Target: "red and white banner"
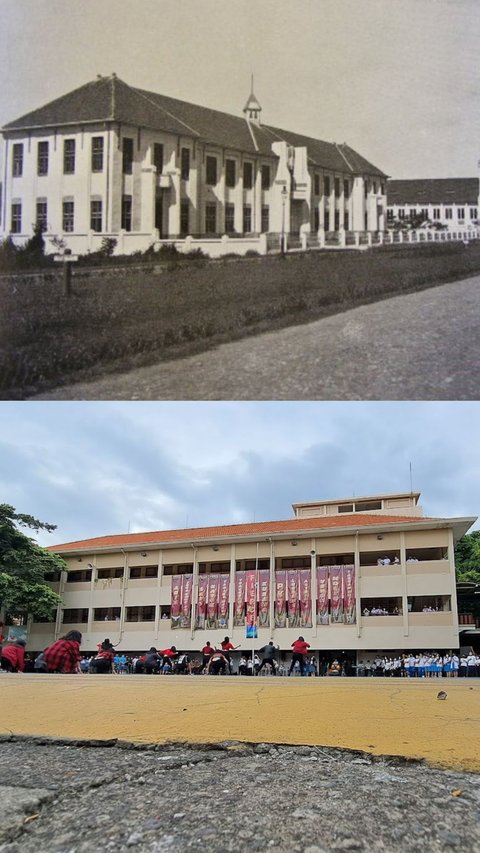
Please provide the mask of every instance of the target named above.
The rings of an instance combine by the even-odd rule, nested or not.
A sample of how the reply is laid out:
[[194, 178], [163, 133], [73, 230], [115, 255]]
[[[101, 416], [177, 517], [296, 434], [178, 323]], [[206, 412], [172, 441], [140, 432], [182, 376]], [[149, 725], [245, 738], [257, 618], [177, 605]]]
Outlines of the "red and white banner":
[[225, 628], [228, 626], [229, 606], [229, 596], [230, 574], [220, 574], [219, 579], [218, 606], [218, 628]]
[[270, 627], [270, 570], [260, 570], [258, 573], [258, 598], [259, 602], [258, 617], [259, 627]]
[[207, 601], [208, 579], [208, 575], [200, 575], [198, 582], [198, 598], [196, 606], [196, 612], [195, 627], [199, 629], [204, 629], [205, 625]]
[[337, 623], [344, 622], [343, 605], [343, 566], [332, 566], [329, 568], [330, 576], [330, 589], [331, 611], [331, 621]]
[[244, 627], [245, 623], [245, 603], [246, 581], [246, 571], [237, 571], [235, 575], [235, 593], [234, 616], [234, 627]]
[[355, 570], [353, 565], [344, 566], [344, 592], [343, 596], [345, 623], [352, 624], [356, 622], [356, 611], [355, 588]]
[[180, 622], [181, 610], [182, 576], [177, 575], [172, 577], [171, 586], [171, 609], [170, 613], [171, 617], [171, 628], [178, 628]]
[[299, 571], [300, 603], [300, 628], [312, 627], [312, 612], [311, 589], [311, 573], [310, 569], [303, 569]]
[[329, 572], [328, 567], [322, 566], [317, 566], [317, 624], [322, 625], [329, 625], [328, 589], [328, 582]]
[[217, 629], [218, 600], [218, 587], [219, 575], [215, 574], [209, 574], [208, 579], [207, 612], [206, 617], [206, 629]]
[[255, 625], [257, 612], [256, 611], [256, 579], [257, 572], [254, 570], [249, 570], [246, 574], [246, 623], [247, 627]]
[[300, 626], [300, 612], [299, 601], [298, 578], [298, 574], [297, 570], [288, 570], [287, 573], [288, 601], [288, 627], [291, 628]]
[[275, 573], [275, 606], [274, 615], [275, 627], [282, 628], [286, 627], [286, 620], [287, 616], [286, 609], [286, 572], [282, 570]]
[[182, 587], [182, 603], [180, 623], [179, 627], [184, 628], [189, 628], [191, 624], [191, 610], [192, 598], [193, 578], [192, 574], [182, 576], [183, 580]]

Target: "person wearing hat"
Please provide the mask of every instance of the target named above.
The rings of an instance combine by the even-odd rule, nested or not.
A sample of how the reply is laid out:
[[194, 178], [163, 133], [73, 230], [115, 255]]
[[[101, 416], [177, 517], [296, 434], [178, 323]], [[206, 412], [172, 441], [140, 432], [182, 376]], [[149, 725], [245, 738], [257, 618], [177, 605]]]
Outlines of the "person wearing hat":
[[17, 640], [16, 642], [4, 644], [1, 651], [0, 660], [1, 668], [6, 671], [11, 672], [23, 672], [25, 664], [25, 646], [26, 644], [24, 640]]

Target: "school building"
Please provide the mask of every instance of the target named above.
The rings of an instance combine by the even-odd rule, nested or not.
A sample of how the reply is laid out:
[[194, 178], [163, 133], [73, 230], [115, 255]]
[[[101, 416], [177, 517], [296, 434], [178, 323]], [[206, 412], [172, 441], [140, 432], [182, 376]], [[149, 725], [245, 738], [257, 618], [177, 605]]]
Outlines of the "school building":
[[[49, 549], [65, 558], [67, 570], [49, 581], [63, 599], [54, 621], [30, 625], [28, 648], [40, 649], [71, 629], [82, 631], [82, 649], [92, 651], [106, 636], [124, 652], [143, 651], [153, 645], [160, 649], [174, 645], [182, 651], [200, 650], [207, 640], [216, 645], [227, 635], [246, 652], [273, 639], [284, 653], [301, 634], [320, 655], [344, 652], [361, 661], [367, 652], [384, 651], [451, 649], [459, 647], [459, 637], [453, 544], [470, 529], [476, 518], [426, 518], [419, 504], [419, 493], [400, 493], [293, 504], [294, 516], [287, 520], [106, 536], [58, 545]], [[253, 627], [259, 635], [254, 639], [246, 639]]]
[[136, 88], [113, 75], [95, 80], [11, 122], [3, 128], [3, 196], [0, 207], [0, 235], [21, 244], [31, 235], [35, 223], [44, 230], [48, 252], [56, 250], [52, 239], [78, 254], [99, 250], [105, 237], [116, 239], [116, 254], [130, 253], [172, 242], [183, 252], [199, 247], [212, 256], [230, 252], [265, 251], [299, 245], [322, 245], [330, 239], [341, 245], [375, 239], [385, 229], [386, 175], [348, 145], [322, 141], [263, 124], [261, 106], [252, 90], [241, 117]]
[[448, 179], [429, 179], [389, 180], [387, 184], [387, 228], [391, 228], [394, 223], [408, 223], [412, 218], [430, 222], [434, 226], [443, 226], [450, 231], [467, 231], [476, 232], [479, 221], [479, 178], [450, 178]]

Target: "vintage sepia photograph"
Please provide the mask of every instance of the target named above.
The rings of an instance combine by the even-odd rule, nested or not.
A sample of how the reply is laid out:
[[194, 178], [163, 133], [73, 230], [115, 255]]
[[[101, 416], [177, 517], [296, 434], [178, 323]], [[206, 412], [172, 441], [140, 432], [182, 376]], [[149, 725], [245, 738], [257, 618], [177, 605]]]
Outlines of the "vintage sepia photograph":
[[478, 395], [478, 279], [480, 269], [478, 55], [480, 12], [476, 0], [309, 0], [293, 4], [284, 0], [135, 0], [81, 0], [0, 0], [1, 145], [0, 164], [0, 378], [2, 399], [475, 399]]

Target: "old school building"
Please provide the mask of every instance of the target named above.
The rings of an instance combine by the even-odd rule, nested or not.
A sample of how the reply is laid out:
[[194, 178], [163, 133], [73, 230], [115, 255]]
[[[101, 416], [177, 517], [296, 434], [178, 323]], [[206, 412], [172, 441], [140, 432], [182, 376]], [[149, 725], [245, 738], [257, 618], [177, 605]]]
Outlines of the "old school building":
[[[287, 520], [108, 536], [57, 545], [51, 549], [65, 558], [68, 570], [50, 581], [63, 600], [54, 621], [31, 625], [29, 648], [42, 648], [72, 628], [83, 632], [83, 649], [92, 650], [107, 636], [125, 652], [143, 651], [152, 645], [162, 649], [173, 645], [184, 651], [201, 649], [207, 640], [216, 645], [227, 635], [243, 649], [257, 648], [272, 639], [286, 653], [300, 633], [317, 653], [348, 651], [359, 660], [371, 651], [452, 649], [459, 645], [454, 558], [454, 544], [474, 524], [475, 518], [426, 518], [419, 504], [419, 492], [293, 504], [294, 517]], [[253, 627], [259, 635], [255, 640], [246, 639]]]
[[240, 117], [133, 87], [114, 75], [99, 78], [13, 121], [3, 127], [4, 165], [0, 234], [21, 243], [30, 235], [35, 224], [44, 229], [48, 250], [54, 251], [50, 240], [60, 240], [74, 252], [85, 253], [99, 248], [104, 237], [116, 238], [118, 254], [160, 246], [162, 240], [178, 240], [180, 248], [190, 248], [195, 237], [210, 240], [210, 254], [227, 249], [242, 253], [249, 248], [265, 251], [270, 242], [278, 247], [278, 237], [302, 238], [318, 245], [331, 233], [344, 242], [347, 234], [381, 233], [385, 225], [385, 174], [346, 144], [321, 141], [262, 123], [262, 107], [252, 91]]
[[387, 186], [387, 228], [391, 227], [394, 222], [407, 224], [412, 218], [427, 221], [434, 225], [439, 225], [451, 231], [462, 230], [477, 231], [479, 212], [479, 178], [449, 178], [447, 179], [425, 179], [389, 180]]

